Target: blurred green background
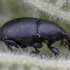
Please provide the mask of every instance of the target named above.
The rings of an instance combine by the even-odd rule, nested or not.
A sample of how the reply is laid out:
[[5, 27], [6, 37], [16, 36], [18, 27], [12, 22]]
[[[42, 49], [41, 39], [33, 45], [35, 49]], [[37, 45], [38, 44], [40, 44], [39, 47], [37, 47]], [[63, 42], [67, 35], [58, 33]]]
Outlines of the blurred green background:
[[[47, 12], [47, 14], [34, 7], [29, 5], [25, 3], [24, 4], [24, 0], [0, 0], [0, 26], [3, 26], [1, 25], [6, 24], [4, 23], [12, 19], [22, 17], [33, 17], [45, 19], [48, 19], [54, 22], [55, 22], [61, 26], [70, 34], [70, 26], [69, 22], [65, 21], [63, 21], [60, 19], [59, 18], [55, 19], [53, 18], [57, 16], [51, 17]], [[69, 53], [68, 49], [67, 49], [64, 47], [60, 45], [60, 41], [58, 42], [57, 42], [53, 45], [56, 47], [60, 50], [63, 55], [69, 55]], [[48, 50], [46, 49], [48, 49], [45, 43], [44, 46], [44, 47], [40, 49], [41, 53], [41, 54], [45, 54], [45, 55], [49, 54], [52, 55], [52, 53]], [[7, 49], [4, 43], [2, 42], [0, 42], [0, 50], [2, 51], [6, 51]], [[68, 3], [66, 2], [67, 3], [63, 4], [62, 9], [65, 11], [69, 9], [70, 7]], [[53, 4], [57, 1], [56, 0], [45, 0], [46, 2], [49, 1], [47, 2]], [[26, 50], [28, 50], [27, 48]]]

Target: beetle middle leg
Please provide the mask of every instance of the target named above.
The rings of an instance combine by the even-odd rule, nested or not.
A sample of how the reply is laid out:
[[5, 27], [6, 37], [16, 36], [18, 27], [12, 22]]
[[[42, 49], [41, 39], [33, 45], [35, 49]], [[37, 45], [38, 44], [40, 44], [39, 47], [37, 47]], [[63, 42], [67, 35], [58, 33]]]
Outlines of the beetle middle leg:
[[41, 52], [37, 49], [40, 48], [43, 46], [41, 43], [37, 42], [35, 44], [34, 42], [34, 46], [33, 44], [35, 51], [30, 52], [32, 53], [39, 53]]

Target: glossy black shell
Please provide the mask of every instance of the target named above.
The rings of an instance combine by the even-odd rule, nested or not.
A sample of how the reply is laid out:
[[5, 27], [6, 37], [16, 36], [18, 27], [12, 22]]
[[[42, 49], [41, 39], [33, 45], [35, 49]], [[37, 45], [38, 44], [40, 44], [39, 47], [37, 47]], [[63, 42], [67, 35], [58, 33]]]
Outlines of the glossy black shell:
[[61, 36], [59, 33], [62, 31], [62, 28], [58, 25], [48, 20], [33, 18], [16, 18], [18, 19], [14, 19], [10, 21], [9, 21], [6, 23], [0, 28], [0, 32], [1, 36], [0, 38], [5, 39], [12, 40], [22, 44], [29, 45], [33, 45], [36, 40], [37, 42], [38, 36], [37, 36], [39, 33], [40, 37], [40, 38], [44, 39], [50, 41], [48, 40], [53, 40], [54, 38], [54, 40]]

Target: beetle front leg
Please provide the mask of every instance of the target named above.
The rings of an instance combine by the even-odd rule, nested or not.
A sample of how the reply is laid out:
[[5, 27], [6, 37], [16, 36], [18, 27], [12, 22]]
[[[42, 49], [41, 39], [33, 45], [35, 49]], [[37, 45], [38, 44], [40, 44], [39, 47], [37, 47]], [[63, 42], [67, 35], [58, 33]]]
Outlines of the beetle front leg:
[[50, 46], [47, 47], [56, 55], [59, 55], [60, 53], [58, 49], [54, 47]]
[[48, 43], [48, 47], [55, 55], [55, 56], [60, 54], [60, 52], [57, 48], [53, 47], [49, 44]]

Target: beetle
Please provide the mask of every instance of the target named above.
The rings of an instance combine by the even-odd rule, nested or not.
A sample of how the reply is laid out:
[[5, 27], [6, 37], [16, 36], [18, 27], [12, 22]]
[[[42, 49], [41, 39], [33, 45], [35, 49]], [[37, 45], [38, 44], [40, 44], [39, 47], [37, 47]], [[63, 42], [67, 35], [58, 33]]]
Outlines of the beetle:
[[67, 40], [68, 44], [69, 51], [70, 49], [70, 37], [68, 33], [60, 26], [53, 22], [49, 20], [36, 18], [26, 17], [24, 18], [18, 18], [11, 20], [7, 22], [2, 26], [0, 28], [0, 40], [4, 42], [8, 48], [12, 51], [12, 49], [13, 51], [12, 46], [18, 47], [17, 48], [21, 47], [19, 48], [26, 48], [27, 46], [31, 47], [33, 46], [35, 50], [35, 51], [30, 52], [33, 53], [39, 53], [40, 51], [39, 52], [38, 48], [42, 48], [43, 46], [42, 44], [43, 42], [47, 44], [47, 45], [50, 50], [51, 51], [55, 54], [53, 55], [59, 55], [60, 53], [60, 51], [56, 48], [52, 46], [52, 44], [59, 40], [61, 40], [65, 38]]

